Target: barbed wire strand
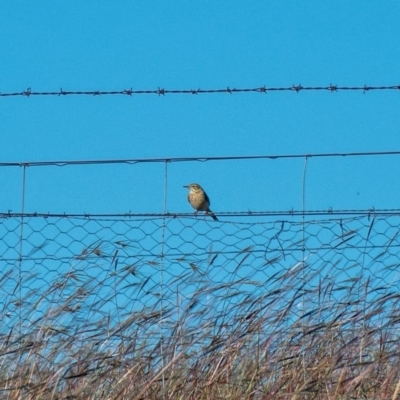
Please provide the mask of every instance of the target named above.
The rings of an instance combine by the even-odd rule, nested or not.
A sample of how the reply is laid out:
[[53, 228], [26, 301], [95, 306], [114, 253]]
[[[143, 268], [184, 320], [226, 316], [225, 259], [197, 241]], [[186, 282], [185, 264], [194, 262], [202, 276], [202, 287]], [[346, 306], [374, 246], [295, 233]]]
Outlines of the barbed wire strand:
[[360, 91], [365, 94], [367, 91], [400, 90], [400, 85], [376, 86], [362, 85], [364, 86], [341, 86], [330, 84], [327, 86], [304, 86], [300, 84], [283, 87], [272, 87], [262, 86], [250, 88], [229, 88], [231, 87], [212, 89], [167, 89], [160, 87], [156, 89], [136, 90], [131, 88], [127, 89], [106, 91], [107, 90], [96, 90], [86, 91], [82, 90], [66, 91], [61, 88], [57, 91], [34, 91], [29, 87], [25, 90], [18, 92], [8, 92], [0, 93], [0, 97], [16, 97], [20, 96], [24, 97], [39, 96], [66, 96], [70, 95], [87, 96], [122, 95], [126, 96], [143, 95], [149, 94], [153, 95], [164, 96], [168, 94], [187, 94], [191, 95], [208, 94], [225, 94], [246, 93], [259, 93], [266, 94], [269, 92], [291, 92], [298, 93], [302, 91], [326, 91], [332, 93], [342, 91]]
[[[284, 210], [274, 211], [270, 210], [258, 211], [238, 211], [228, 212], [216, 211], [220, 217], [275, 217], [280, 216], [285, 217], [304, 216], [336, 216], [340, 215], [361, 216], [366, 216], [371, 217], [381, 215], [400, 215], [400, 209], [396, 208], [388, 209], [378, 209], [373, 208], [369, 209], [351, 209], [337, 210], [333, 209], [321, 210]], [[11, 210], [7, 212], [0, 212], [0, 219], [15, 218], [19, 218], [23, 217], [28, 218], [51, 218], [55, 217], [62, 218], [76, 218], [89, 219], [94, 218], [98, 219], [105, 218], [109, 219], [130, 218], [152, 218], [156, 219], [169, 218], [173, 219], [178, 218], [186, 218], [195, 219], [200, 218], [193, 215], [193, 213], [134, 213], [130, 212], [122, 213], [62, 213], [22, 212], [12, 212]]]
[[60, 167], [76, 165], [90, 165], [113, 164], [127, 164], [150, 163], [197, 162], [223, 161], [246, 160], [279, 159], [316, 158], [343, 157], [362, 157], [385, 156], [400, 156], [400, 149], [393, 151], [352, 152], [317, 153], [262, 155], [246, 156], [224, 156], [190, 157], [175, 157], [153, 158], [112, 159], [82, 160], [64, 160], [42, 161], [8, 162], [0, 162], [0, 167], [41, 167], [56, 166]]

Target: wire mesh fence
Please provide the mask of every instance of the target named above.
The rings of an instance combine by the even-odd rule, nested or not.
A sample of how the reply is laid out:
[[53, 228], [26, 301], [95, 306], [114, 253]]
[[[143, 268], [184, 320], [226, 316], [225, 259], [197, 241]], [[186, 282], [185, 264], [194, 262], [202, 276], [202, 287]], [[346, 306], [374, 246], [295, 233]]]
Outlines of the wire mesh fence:
[[[71, 216], [3, 215], [0, 222], [0, 256], [1, 269], [0, 290], [2, 361], [8, 368], [0, 377], [2, 391], [17, 390], [26, 396], [40, 389], [43, 399], [56, 391], [74, 391], [76, 398], [94, 397], [117, 398], [120, 391], [130, 398], [167, 398], [174, 395], [192, 399], [198, 389], [213, 391], [215, 387], [222, 397], [233, 387], [240, 398], [290, 398], [296, 393], [315, 393], [320, 385], [334, 393], [347, 390], [351, 385], [370, 395], [385, 389], [392, 397], [399, 375], [398, 365], [400, 262], [399, 214], [372, 215], [299, 219], [292, 217], [263, 219], [256, 215], [237, 220], [214, 222], [209, 217]], [[286, 376], [289, 372], [296, 375], [297, 386]], [[50, 385], [48, 375], [58, 377]], [[353, 383], [363, 374], [363, 383]], [[27, 384], [22, 371], [30, 377]], [[326, 374], [317, 378], [315, 372]]]

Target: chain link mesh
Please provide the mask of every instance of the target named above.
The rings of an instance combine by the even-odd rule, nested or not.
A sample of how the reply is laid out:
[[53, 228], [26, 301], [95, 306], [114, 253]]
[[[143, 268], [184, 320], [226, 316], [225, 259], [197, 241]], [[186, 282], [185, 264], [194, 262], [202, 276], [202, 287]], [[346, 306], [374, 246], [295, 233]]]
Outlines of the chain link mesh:
[[223, 354], [236, 348], [237, 362], [250, 356], [259, 363], [267, 358], [275, 360], [269, 376], [292, 361], [278, 354], [283, 343], [305, 369], [316, 337], [329, 329], [345, 331], [346, 341], [354, 340], [360, 362], [371, 358], [369, 347], [377, 341], [376, 332], [384, 330], [388, 336], [385, 345], [391, 347], [398, 340], [399, 262], [399, 215], [377, 216], [372, 215], [307, 221], [251, 219], [247, 222], [238, 221], [216, 223], [208, 217], [187, 218], [137, 217], [4, 217], [0, 222], [1, 254], [0, 305], [3, 362], [10, 366], [8, 379], [12, 380], [21, 363], [30, 360], [52, 371], [59, 371], [63, 379], [108, 374], [116, 369], [128, 370], [132, 360], [146, 359], [147, 368], [166, 366], [178, 357], [184, 357], [190, 369], [195, 369], [211, 354]]

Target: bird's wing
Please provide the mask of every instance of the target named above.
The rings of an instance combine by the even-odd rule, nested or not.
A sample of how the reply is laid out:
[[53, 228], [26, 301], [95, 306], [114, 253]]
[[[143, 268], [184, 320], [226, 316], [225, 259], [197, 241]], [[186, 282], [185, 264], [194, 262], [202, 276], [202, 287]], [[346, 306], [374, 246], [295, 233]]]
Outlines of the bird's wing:
[[207, 194], [205, 193], [207, 192], [204, 192], [205, 198], [209, 206], [211, 205], [210, 199], [209, 198]]

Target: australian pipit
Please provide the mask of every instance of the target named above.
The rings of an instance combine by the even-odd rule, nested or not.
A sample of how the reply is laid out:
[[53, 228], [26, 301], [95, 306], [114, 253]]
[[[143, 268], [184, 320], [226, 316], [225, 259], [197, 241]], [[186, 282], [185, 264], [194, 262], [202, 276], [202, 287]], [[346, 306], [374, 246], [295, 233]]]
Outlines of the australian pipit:
[[210, 200], [207, 194], [199, 184], [193, 183], [185, 186], [183, 186], [189, 189], [188, 200], [192, 207], [197, 211], [205, 211], [205, 213], [210, 214], [213, 219], [217, 221], [218, 220], [214, 213], [210, 209]]

